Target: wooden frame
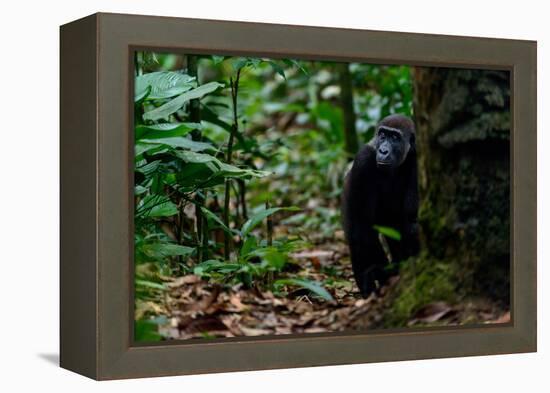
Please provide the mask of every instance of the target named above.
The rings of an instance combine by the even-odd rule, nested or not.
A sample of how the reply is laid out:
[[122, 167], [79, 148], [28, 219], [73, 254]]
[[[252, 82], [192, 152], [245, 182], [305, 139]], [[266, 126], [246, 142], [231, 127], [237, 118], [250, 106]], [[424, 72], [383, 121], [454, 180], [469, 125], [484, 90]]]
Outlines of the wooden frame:
[[[536, 351], [536, 42], [524, 41], [264, 24], [111, 14], [101, 13], [61, 26], [61, 366], [95, 379], [107, 379], [342, 364]], [[130, 53], [139, 48], [199, 53], [238, 54], [395, 64], [504, 69], [512, 72], [512, 171], [511, 210], [512, 214], [511, 295], [512, 323], [498, 325], [381, 331], [347, 334], [341, 333], [312, 335], [225, 339], [212, 342], [177, 342], [159, 345], [135, 346], [132, 335], [133, 224], [132, 179], [133, 157], [131, 69]]]

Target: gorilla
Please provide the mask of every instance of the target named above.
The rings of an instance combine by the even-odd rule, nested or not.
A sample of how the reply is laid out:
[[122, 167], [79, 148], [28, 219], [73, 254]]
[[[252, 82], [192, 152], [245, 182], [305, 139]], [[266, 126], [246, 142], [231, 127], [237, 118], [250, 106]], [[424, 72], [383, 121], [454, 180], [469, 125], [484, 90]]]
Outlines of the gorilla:
[[[355, 157], [353, 165], [345, 180], [342, 202], [342, 211], [344, 231], [349, 245], [354, 276], [362, 296], [366, 298], [381, 287], [389, 277], [397, 272], [395, 263], [417, 254], [419, 249], [417, 214], [418, 216], [417, 164], [414, 123], [410, 118], [398, 114], [385, 117], [377, 126], [375, 135], [371, 141], [362, 147]], [[385, 239], [393, 261], [388, 260], [375, 226], [391, 227], [401, 234], [401, 240]]]

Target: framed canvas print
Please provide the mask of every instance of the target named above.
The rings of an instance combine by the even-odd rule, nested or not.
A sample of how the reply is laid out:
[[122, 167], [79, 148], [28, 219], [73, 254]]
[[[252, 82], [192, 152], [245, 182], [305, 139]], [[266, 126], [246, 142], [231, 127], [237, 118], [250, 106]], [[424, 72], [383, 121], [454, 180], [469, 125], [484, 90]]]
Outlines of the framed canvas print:
[[99, 13], [61, 26], [61, 366], [96, 379], [109, 379], [536, 351], [536, 42]]

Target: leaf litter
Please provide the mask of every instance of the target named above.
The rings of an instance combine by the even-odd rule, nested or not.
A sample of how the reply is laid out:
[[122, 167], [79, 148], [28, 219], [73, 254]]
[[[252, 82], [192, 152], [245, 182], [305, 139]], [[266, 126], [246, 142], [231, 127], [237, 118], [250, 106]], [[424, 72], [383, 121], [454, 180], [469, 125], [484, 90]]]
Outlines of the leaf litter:
[[[392, 305], [392, 300], [399, 277], [394, 275], [379, 293], [366, 299], [360, 298], [344, 243], [322, 245], [318, 248], [297, 253], [291, 256], [300, 270], [293, 275], [322, 283], [334, 300], [328, 302], [304, 288], [288, 288], [289, 292], [280, 294], [257, 287], [247, 288], [242, 284], [231, 286], [210, 283], [196, 275], [190, 274], [175, 278], [164, 277], [166, 291], [157, 304], [153, 301], [141, 301], [136, 304], [136, 316], [148, 315], [157, 322], [160, 334], [166, 339], [184, 339], [319, 333], [370, 330], [384, 328], [384, 314]], [[503, 312], [488, 301], [474, 300], [469, 302], [453, 305], [440, 301], [427, 304], [415, 312], [407, 323], [408, 327], [452, 325], [468, 323], [505, 323], [510, 321], [509, 312]]]

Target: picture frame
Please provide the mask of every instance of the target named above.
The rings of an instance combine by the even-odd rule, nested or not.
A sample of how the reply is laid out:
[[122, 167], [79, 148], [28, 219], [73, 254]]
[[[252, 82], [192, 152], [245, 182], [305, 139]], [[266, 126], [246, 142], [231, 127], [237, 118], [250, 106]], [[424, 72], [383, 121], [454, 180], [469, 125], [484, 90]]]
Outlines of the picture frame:
[[[98, 380], [391, 361], [530, 352], [536, 351], [537, 328], [536, 269], [536, 180], [536, 42], [531, 41], [405, 33], [147, 16], [98, 13], [62, 26], [60, 30], [61, 151], [60, 338], [60, 366]], [[303, 58], [308, 59], [506, 70], [511, 71], [511, 273], [511, 322], [483, 327], [479, 325], [365, 332], [230, 338], [222, 340], [136, 344], [133, 338], [133, 217], [132, 52], [146, 49], [162, 51]]]

